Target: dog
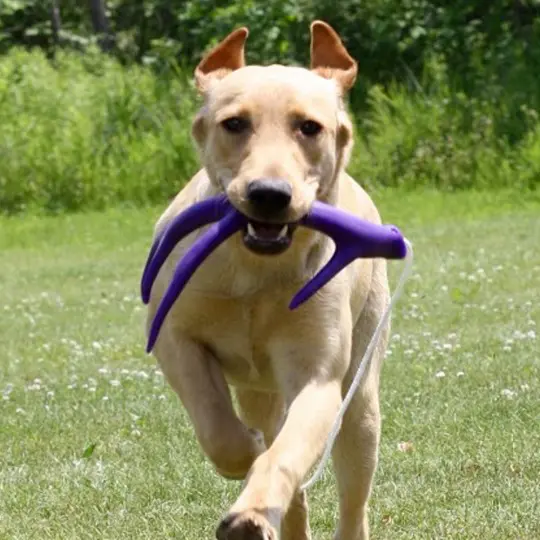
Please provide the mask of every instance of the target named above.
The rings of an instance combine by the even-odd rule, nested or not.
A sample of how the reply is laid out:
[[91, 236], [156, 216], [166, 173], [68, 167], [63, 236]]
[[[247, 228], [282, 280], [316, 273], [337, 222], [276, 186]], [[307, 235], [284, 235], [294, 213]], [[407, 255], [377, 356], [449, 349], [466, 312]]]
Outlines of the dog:
[[[153, 351], [166, 379], [187, 411], [200, 447], [222, 477], [243, 481], [242, 492], [216, 528], [217, 540], [310, 540], [306, 494], [300, 486], [320, 457], [344, 396], [390, 297], [385, 259], [357, 259], [296, 310], [288, 310], [289, 299], [330, 259], [335, 247], [331, 239], [315, 231], [295, 226], [316, 199], [378, 224], [382, 221], [371, 197], [345, 172], [353, 144], [353, 127], [344, 101], [357, 76], [357, 62], [350, 56], [335, 29], [318, 19], [311, 24], [310, 67], [246, 65], [244, 51], [249, 29], [239, 27], [206, 54], [195, 69], [194, 80], [203, 102], [193, 121], [191, 130], [203, 166], [169, 204], [154, 226], [155, 236], [177, 215], [192, 204], [221, 193], [250, 221], [246, 228], [219, 246], [195, 273], [167, 316]], [[335, 540], [367, 540], [369, 536], [367, 510], [378, 459], [380, 434], [379, 377], [390, 330], [388, 323], [363, 380], [342, 421], [332, 454], [339, 496], [339, 518]], [[146, 323], [147, 332], [180, 257], [202, 232], [198, 231], [180, 241], [159, 272], [151, 292]]]

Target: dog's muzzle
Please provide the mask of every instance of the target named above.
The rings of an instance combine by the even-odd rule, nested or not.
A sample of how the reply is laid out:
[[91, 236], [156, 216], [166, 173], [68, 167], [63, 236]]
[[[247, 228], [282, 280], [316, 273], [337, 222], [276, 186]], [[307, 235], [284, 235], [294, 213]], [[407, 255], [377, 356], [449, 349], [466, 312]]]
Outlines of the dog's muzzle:
[[[214, 249], [234, 234], [242, 230], [250, 232], [250, 220], [232, 206], [224, 194], [220, 194], [191, 206], [175, 217], [156, 238], [152, 246], [142, 275], [141, 286], [142, 299], [145, 304], [149, 302], [152, 286], [163, 264], [180, 240], [202, 226], [215, 223], [194, 242], [177, 264], [173, 277], [159, 305], [150, 329], [147, 346], [147, 352], [151, 352], [167, 314], [191, 277], [196, 270]], [[307, 300], [356, 258], [372, 258], [403, 259], [407, 253], [406, 242], [398, 228], [392, 225], [380, 225], [369, 222], [349, 213], [327, 204], [315, 200], [309, 213], [296, 224], [322, 232], [333, 239], [336, 245], [336, 250], [329, 261], [294, 297], [289, 305], [290, 309], [295, 309]], [[279, 230], [277, 238], [282, 234]]]
[[246, 192], [249, 203], [255, 214], [262, 217], [271, 219], [275, 216], [284, 213], [288, 208], [292, 199], [292, 187], [287, 181], [277, 178], [262, 178], [253, 180], [248, 184]]
[[291, 245], [295, 224], [289, 224], [284, 218], [288, 212], [292, 198], [292, 187], [288, 182], [279, 178], [260, 178], [251, 181], [247, 186], [246, 195], [251, 217], [244, 228], [243, 240], [245, 245], [250, 251], [262, 255], [275, 255], [283, 253]]

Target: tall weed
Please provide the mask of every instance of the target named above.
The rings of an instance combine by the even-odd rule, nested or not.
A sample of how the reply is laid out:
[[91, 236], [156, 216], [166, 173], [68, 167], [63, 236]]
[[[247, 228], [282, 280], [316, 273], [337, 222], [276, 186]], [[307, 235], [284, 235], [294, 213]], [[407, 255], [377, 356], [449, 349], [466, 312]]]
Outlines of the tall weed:
[[84, 207], [101, 208], [114, 203], [146, 203], [171, 196], [196, 169], [189, 126], [194, 104], [193, 92], [183, 78], [159, 78], [139, 66], [123, 67], [116, 61], [98, 54], [81, 56], [74, 53], [62, 53], [52, 65], [40, 51], [15, 50], [0, 60], [0, 209], [5, 212], [16, 212], [32, 206], [50, 211], [75, 210]]
[[[397, 186], [409, 188], [426, 187], [449, 190], [470, 189], [518, 188], [523, 189], [539, 187], [540, 155], [540, 124], [535, 110], [523, 104], [520, 117], [512, 117], [505, 108], [509, 100], [496, 101], [490, 98], [474, 97], [454, 89], [442, 65], [435, 61], [428, 64], [425, 78], [413, 91], [401, 84], [392, 83], [386, 92], [378, 84], [369, 89], [367, 113], [356, 116], [357, 143], [350, 165], [351, 172], [363, 183], [371, 188]], [[513, 137], [511, 128], [526, 135], [518, 138]], [[505, 131], [500, 128], [503, 124], [509, 128]]]
[[[158, 76], [148, 68], [136, 65], [122, 66], [118, 61], [100, 54], [59, 53], [52, 64], [41, 52], [14, 49], [0, 60], [0, 213], [15, 213], [29, 209], [56, 212], [123, 204], [138, 205], [165, 201], [174, 195], [197, 169], [198, 163], [190, 133], [191, 120], [197, 100], [187, 76], [179, 71]], [[348, 171], [359, 181], [372, 189], [387, 187], [456, 189], [537, 188], [540, 184], [540, 124], [536, 110], [523, 105], [521, 118], [505, 117], [507, 122], [526, 122], [518, 126], [526, 135], [518, 138], [506, 137], [500, 128], [501, 117], [505, 115], [503, 102], [468, 96], [454, 89], [444, 71], [435, 62], [429, 74], [412, 89], [402, 84], [391, 84], [387, 90], [375, 85], [369, 91], [368, 107], [355, 115], [356, 144]]]

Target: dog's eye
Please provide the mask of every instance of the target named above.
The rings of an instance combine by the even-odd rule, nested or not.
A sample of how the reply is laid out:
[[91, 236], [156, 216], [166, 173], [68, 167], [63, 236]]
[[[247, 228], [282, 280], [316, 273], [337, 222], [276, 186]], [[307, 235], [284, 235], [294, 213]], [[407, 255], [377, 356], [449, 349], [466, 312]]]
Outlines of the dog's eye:
[[300, 130], [302, 134], [309, 137], [313, 137], [320, 133], [323, 127], [318, 123], [314, 121], [310, 120], [305, 120], [300, 125]]
[[249, 123], [246, 119], [239, 117], [231, 117], [221, 122], [221, 126], [222, 125], [226, 131], [233, 133], [240, 133], [244, 131], [249, 127]]

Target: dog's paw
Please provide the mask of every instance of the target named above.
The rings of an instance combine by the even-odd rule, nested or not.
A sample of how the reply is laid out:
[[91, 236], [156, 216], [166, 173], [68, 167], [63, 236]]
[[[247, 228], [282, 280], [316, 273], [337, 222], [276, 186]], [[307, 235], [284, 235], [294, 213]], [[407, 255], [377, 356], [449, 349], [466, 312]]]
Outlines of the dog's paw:
[[250, 510], [239, 513], [234, 513], [230, 514], [223, 519], [219, 525], [216, 534], [217, 540], [277, 540], [278, 538], [276, 531], [262, 513], [253, 510]]

